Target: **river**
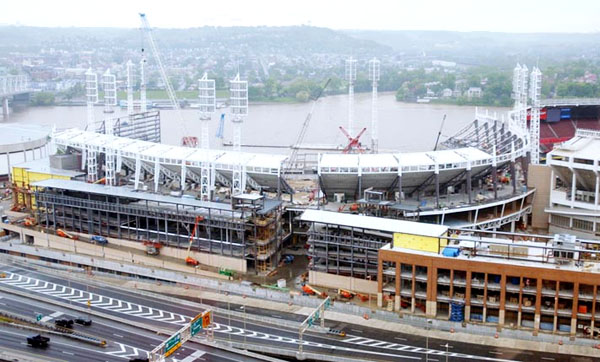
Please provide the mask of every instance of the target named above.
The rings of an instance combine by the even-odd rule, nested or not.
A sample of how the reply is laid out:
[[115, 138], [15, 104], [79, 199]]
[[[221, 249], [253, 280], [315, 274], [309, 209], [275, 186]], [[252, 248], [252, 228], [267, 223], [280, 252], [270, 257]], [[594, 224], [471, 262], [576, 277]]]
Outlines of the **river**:
[[[378, 102], [379, 124], [379, 151], [392, 150], [404, 152], [432, 150], [443, 118], [447, 116], [442, 132], [442, 140], [473, 120], [475, 116], [475, 107], [431, 104], [402, 103], [396, 101], [393, 93], [380, 93]], [[311, 107], [311, 103], [293, 104], [268, 103], [270, 104], [250, 104], [248, 116], [242, 126], [242, 144], [273, 146], [288, 146], [293, 144]], [[348, 127], [348, 101], [346, 95], [323, 97], [316, 105], [304, 144], [346, 145], [346, 138], [338, 127]], [[69, 107], [31, 107], [15, 110], [5, 122], [47, 125], [50, 129], [54, 125], [59, 129], [85, 126], [86, 107], [75, 106]], [[163, 143], [179, 146], [182, 135], [200, 136], [200, 123], [197, 110], [184, 108], [181, 112], [183, 123], [175, 110], [161, 110], [162, 135]], [[355, 96], [355, 134], [364, 126], [368, 129], [361, 139], [362, 143], [370, 146], [371, 93], [362, 93]], [[220, 110], [219, 115], [215, 115], [210, 123], [211, 145], [220, 144], [214, 137], [219, 123]], [[232, 123], [226, 114], [225, 131], [225, 142], [231, 141]], [[251, 148], [256, 152], [267, 152], [288, 153], [284, 149]], [[95, 116], [98, 121], [106, 116], [103, 112], [103, 107], [95, 107]], [[118, 109], [110, 117], [125, 115], [125, 110]], [[490, 111], [505, 112], [508, 108], [490, 108]]]

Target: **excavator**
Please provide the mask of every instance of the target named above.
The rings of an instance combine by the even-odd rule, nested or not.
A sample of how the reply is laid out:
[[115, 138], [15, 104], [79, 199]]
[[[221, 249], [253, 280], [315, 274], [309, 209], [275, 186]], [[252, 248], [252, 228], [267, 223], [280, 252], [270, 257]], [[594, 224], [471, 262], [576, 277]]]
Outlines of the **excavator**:
[[199, 222], [203, 221], [205, 217], [201, 216], [196, 216], [194, 224], [194, 226], [190, 235], [188, 248], [187, 251], [187, 255], [185, 260], [186, 264], [191, 266], [195, 266], [199, 265], [199, 261], [190, 256], [191, 247], [193, 243], [193, 242]]

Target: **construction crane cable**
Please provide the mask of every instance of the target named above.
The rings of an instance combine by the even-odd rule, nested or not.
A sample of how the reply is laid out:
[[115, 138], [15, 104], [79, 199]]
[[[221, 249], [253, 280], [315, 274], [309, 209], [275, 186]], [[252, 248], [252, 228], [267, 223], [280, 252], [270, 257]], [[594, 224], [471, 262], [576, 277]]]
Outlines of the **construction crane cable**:
[[296, 142], [293, 144], [290, 156], [288, 161], [288, 165], [283, 174], [287, 174], [294, 166], [298, 155], [299, 148], [303, 141], [307, 132], [310, 121], [316, 105], [322, 94], [329, 84], [332, 78], [329, 78], [314, 99], [311, 108], [304, 121], [301, 129], [298, 135]]
[[[152, 34], [152, 30], [144, 13], [139, 13], [142, 25], [142, 30], [146, 35], [154, 58], [159, 68], [159, 71], [162, 79], [165, 84], [165, 86], [169, 99], [177, 114], [180, 121], [181, 126], [184, 132], [184, 136], [188, 135], [180, 105], [177, 99], [176, 94], [168, 78], [156, 43]], [[142, 53], [144, 49], [142, 46]]]

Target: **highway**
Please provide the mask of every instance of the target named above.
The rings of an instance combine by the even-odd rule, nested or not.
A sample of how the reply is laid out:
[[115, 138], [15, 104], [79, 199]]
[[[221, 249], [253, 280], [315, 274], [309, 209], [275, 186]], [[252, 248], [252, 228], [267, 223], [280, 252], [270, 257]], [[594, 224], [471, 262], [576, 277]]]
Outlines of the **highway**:
[[[364, 360], [449, 361], [479, 360], [498, 361], [512, 360], [531, 361], [542, 361], [565, 360], [564, 356], [542, 353], [503, 349], [479, 345], [443, 341], [416, 336], [366, 328], [361, 326], [327, 322], [328, 327], [342, 328], [348, 332], [348, 336], [344, 338], [318, 333], [306, 333], [304, 340], [304, 351], [331, 357], [343, 357]], [[8, 275], [0, 281], [0, 285], [36, 296], [84, 307], [89, 299], [92, 310], [129, 321], [147, 324], [159, 329], [175, 331], [201, 311], [188, 305], [183, 301], [175, 303], [109, 287], [100, 287], [79, 281], [64, 280], [48, 274], [13, 265], [0, 265], [0, 270]], [[298, 349], [298, 331], [280, 326], [257, 322], [249, 319], [243, 320], [215, 315], [215, 337], [221, 340], [248, 344], [249, 348], [260, 350], [269, 347], [282, 350], [293, 351]], [[87, 331], [112, 341], [108, 350], [116, 355], [131, 354], [129, 348], [136, 348], [143, 352], [160, 343], [162, 337], [152, 336], [147, 332], [107, 320], [97, 323], [95, 318], [94, 323]], [[20, 313], [43, 311], [47, 316], [60, 311], [54, 305], [38, 302], [43, 305], [33, 303]], [[298, 316], [289, 314], [248, 308], [245, 313], [276, 315], [284, 319], [298, 320]], [[16, 297], [3, 294], [0, 303], [6, 303], [9, 309], [24, 303]], [[219, 350], [206, 352], [203, 358], [208, 357], [212, 360], [229, 359]], [[193, 351], [183, 349], [175, 358], [183, 358]], [[239, 309], [239, 305], [230, 304], [230, 309]], [[227, 303], [220, 303], [219, 307], [227, 307]], [[236, 355], [234, 360], [240, 360], [240, 356]], [[203, 346], [198, 349], [208, 348]]]

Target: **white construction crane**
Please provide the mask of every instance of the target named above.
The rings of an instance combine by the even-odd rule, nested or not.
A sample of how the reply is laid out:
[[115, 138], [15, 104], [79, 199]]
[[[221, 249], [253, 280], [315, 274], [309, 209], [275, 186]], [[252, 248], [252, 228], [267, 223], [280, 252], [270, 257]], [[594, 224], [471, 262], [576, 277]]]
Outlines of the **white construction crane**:
[[542, 80], [542, 74], [538, 67], [534, 66], [531, 73], [530, 80], [530, 89], [529, 87], [531, 102], [530, 131], [531, 163], [534, 164], [539, 164], [540, 131], [540, 103]]
[[354, 84], [356, 80], [357, 71], [356, 66], [356, 60], [351, 57], [345, 61], [345, 76], [348, 83], [349, 98], [348, 99], [348, 133], [352, 135], [354, 134]]
[[145, 74], [146, 58], [142, 48], [142, 57], [140, 61], [140, 112], [145, 113], [147, 110], [146, 91]]
[[378, 111], [377, 107], [378, 93], [378, 82], [380, 79], [380, 60], [374, 58], [369, 61], [369, 78], [372, 82], [372, 99], [371, 132], [371, 143], [372, 153], [378, 153]]
[[167, 92], [170, 100], [175, 110], [180, 110], [180, 106], [175, 94], [175, 92], [168, 78], [159, 52], [150, 27], [145, 14], [143, 13], [139, 13], [142, 25], [142, 29], [146, 35], [148, 40], [155, 60], [157, 64]]
[[328, 79], [324, 86], [321, 89], [316, 97], [313, 101], [310, 111], [307, 115], [305, 119], [296, 141], [292, 146], [292, 149], [288, 161], [288, 165], [283, 173], [284, 175], [290, 172], [290, 170], [296, 167], [295, 163], [296, 163], [298, 155], [299, 149], [304, 140], [306, 134], [316, 105], [323, 92], [327, 87], [332, 79]]
[[[240, 74], [238, 73], [234, 79], [230, 81], [230, 105], [232, 117], [233, 129], [233, 150], [238, 153], [241, 152], [241, 125], [248, 113], [248, 82], [240, 80]], [[242, 193], [245, 189], [245, 170], [240, 160], [234, 167], [232, 175], [232, 196]]]

